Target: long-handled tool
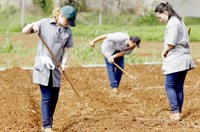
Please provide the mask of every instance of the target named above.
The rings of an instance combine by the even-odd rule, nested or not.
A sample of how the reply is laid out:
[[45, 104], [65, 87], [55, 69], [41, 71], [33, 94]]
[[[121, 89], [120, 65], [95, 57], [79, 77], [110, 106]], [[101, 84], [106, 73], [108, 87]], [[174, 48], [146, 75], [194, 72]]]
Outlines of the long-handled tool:
[[[124, 73], [129, 77], [132, 79], [134, 79], [133, 76], [129, 75], [127, 72], [114, 62], [111, 62]], [[103, 53], [96, 47], [94, 46], [95, 49], [105, 57]], [[107, 59], [108, 59], [108, 58], [107, 57]]]
[[[74, 91], [81, 102], [84, 106], [87, 112], [89, 113], [89, 112], [86, 105], [85, 104], [79, 95], [72, 83], [66, 74], [65, 71], [62, 71], [62, 73], [69, 83]], [[51, 50], [48, 46], [45, 41], [39, 33], [37, 33], [39, 37], [42, 41], [45, 46], [48, 50], [56, 63], [59, 67], [61, 69], [62, 69], [61, 65]]]
[[188, 30], [188, 34], [190, 37], [191, 29], [192, 28], [189, 28]]

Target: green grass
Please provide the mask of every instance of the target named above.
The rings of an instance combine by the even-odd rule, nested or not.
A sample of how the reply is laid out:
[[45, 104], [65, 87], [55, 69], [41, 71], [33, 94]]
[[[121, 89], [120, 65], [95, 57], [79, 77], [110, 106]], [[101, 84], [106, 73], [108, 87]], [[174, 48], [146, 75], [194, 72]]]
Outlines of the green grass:
[[[97, 64], [104, 64], [104, 57], [95, 50], [88, 45], [89, 41], [101, 34], [105, 33], [109, 33], [117, 31], [127, 32], [128, 34], [137, 35], [141, 37], [141, 45], [151, 42], [163, 42], [165, 25], [153, 26], [146, 26], [132, 27], [120, 26], [122, 27], [112, 25], [112, 26], [108, 25], [98, 26], [91, 26], [79, 25], [72, 29], [75, 42], [74, 48], [70, 49], [70, 65], [72, 66], [76, 65]], [[12, 41], [8, 39], [4, 42], [0, 42], [0, 57], [2, 58], [0, 62], [0, 66], [12, 67], [15, 66], [33, 66], [36, 53], [36, 45], [32, 48], [27, 47], [23, 40]], [[141, 48], [136, 50], [128, 56], [126, 56], [125, 63], [131, 63], [129, 64], [138, 63], [149, 62], [162, 61], [160, 56], [163, 45], [161, 45], [159, 50], [153, 48], [149, 49], [145, 49]], [[190, 26], [192, 29], [190, 39], [194, 42], [200, 42], [200, 33], [198, 29], [200, 29], [200, 25], [192, 25]], [[6, 33], [9, 38], [14, 35], [22, 35], [19, 33]], [[198, 57], [198, 53], [195, 48], [193, 56]], [[100, 41], [97, 45], [100, 47], [101, 43]], [[152, 57], [147, 56], [142, 54], [148, 54]], [[4, 34], [5, 33], [0, 33], [0, 36]], [[18, 61], [23, 60], [25, 61]]]
[[200, 18], [190, 17], [186, 17], [185, 19], [185, 23], [188, 25], [199, 25], [200, 23]]
[[[159, 24], [156, 17], [155, 17], [153, 13], [150, 13], [145, 16], [137, 16], [133, 14], [127, 13], [128, 14], [123, 14], [113, 15], [103, 14], [102, 19], [102, 25], [100, 26], [98, 25], [98, 21], [99, 13], [95, 12], [79, 12], [77, 18], [76, 23], [77, 21], [77, 27], [73, 29], [73, 33], [75, 37], [75, 39], [78, 38], [85, 40], [91, 39], [99, 35], [106, 33], [110, 33], [118, 31], [126, 32], [130, 35], [136, 35], [141, 37], [142, 41], [151, 42], [162, 42], [163, 40], [165, 25]], [[17, 9], [12, 6], [0, 10], [0, 16], [1, 14], [0, 23], [0, 32], [4, 33], [5, 31], [6, 33], [13, 32], [21, 32], [21, 16], [19, 9]], [[197, 29], [200, 29], [199, 23], [200, 19], [198, 18], [186, 17], [185, 20], [188, 27], [192, 27], [192, 31], [191, 40], [192, 42], [196, 41], [200, 42], [200, 31]], [[45, 17], [48, 17], [52, 14], [46, 14], [34, 15], [26, 12], [25, 15], [25, 24], [33, 22]]]
[[[96, 50], [97, 49], [91, 47], [87, 44], [84, 44], [80, 45], [75, 45], [70, 51], [70, 58], [71, 58], [76, 61], [73, 61], [74, 64], [71, 65], [79, 65], [96, 64], [104, 64], [104, 56]], [[147, 61], [142, 57], [138, 56], [136, 53], [132, 52], [130, 55], [126, 56], [125, 57], [125, 62], [130, 64], [137, 63], [142, 63]], [[96, 45], [100, 50], [100, 45], [102, 44], [98, 44]]]
[[13, 49], [12, 41], [11, 43], [9, 40], [9, 43], [8, 41], [6, 45], [0, 44], [0, 53], [10, 53]]
[[158, 26], [129, 26], [131, 27], [124, 25], [126, 26], [120, 26], [111, 25], [93, 26], [86, 26], [80, 25], [75, 28], [73, 28], [73, 32], [76, 39], [76, 37], [80, 37], [83, 39], [91, 39], [105, 33], [110, 33], [119, 31], [121, 32], [125, 32], [129, 34], [129, 35], [133, 35], [140, 36], [142, 39], [142, 41], [159, 41], [159, 42], [163, 41], [164, 32], [165, 26], [160, 25]]
[[[106, 14], [102, 14], [102, 25], [113, 25], [113, 24], [117, 26], [126, 25], [134, 25], [137, 20], [138, 17], [136, 15], [127, 13], [128, 14], [114, 14], [116, 15], [112, 14], [114, 15]], [[77, 23], [77, 24], [82, 25], [98, 25], [99, 23], [99, 13], [97, 12], [80, 12], [79, 14], [78, 12]]]
[[[164, 37], [165, 25], [157, 24], [153, 15], [140, 17], [137, 17], [133, 14], [126, 14], [112, 15], [104, 14], [102, 20], [102, 26], [98, 25], [98, 13], [91, 12], [93, 13], [79, 13], [77, 19], [77, 27], [72, 28], [75, 45], [70, 51], [70, 65], [95, 64], [104, 64], [104, 57], [94, 49], [88, 45], [89, 41], [98, 36], [102, 34], [115, 32], [119, 31], [128, 33], [130, 35], [135, 35], [141, 37], [141, 44], [148, 42], [163, 42]], [[33, 48], [28, 48], [23, 40], [12, 41], [8, 39], [4, 42], [0, 42], [0, 57], [2, 58], [0, 62], [0, 66], [12, 67], [15, 66], [33, 66], [36, 53], [36, 46]], [[0, 10], [0, 25], [1, 23], [0, 32], [0, 37], [4, 35], [5, 33], [10, 37], [15, 34], [19, 35], [21, 31], [20, 12], [16, 9], [11, 8], [4, 10]], [[130, 64], [157, 61], [161, 61], [160, 53], [162, 52], [155, 49], [140, 49], [136, 50], [128, 56], [126, 56], [125, 62]], [[200, 42], [200, 24], [199, 26], [200, 18], [185, 18], [188, 29], [190, 26], [192, 29], [190, 39], [191, 42]], [[38, 20], [44, 17], [49, 17], [51, 14], [41, 15], [34, 15], [25, 13], [25, 24], [33, 22]], [[198, 51], [197, 53], [195, 49], [195, 57], [198, 56]], [[100, 47], [100, 43], [96, 44]], [[149, 55], [153, 57], [149, 57]]]
[[[76, 26], [78, 27], [73, 28], [72, 27], [73, 31], [74, 38], [79, 38], [83, 40], [93, 39], [93, 38], [105, 33], [110, 33], [118, 31], [125, 32], [126, 32], [130, 35], [135, 35], [140, 36], [143, 42], [162, 42], [164, 41], [164, 37], [165, 25], [151, 26], [123, 26], [107, 25], [98, 26], [98, 25], [89, 26], [81, 25]], [[200, 25], [188, 25], [188, 29], [190, 27], [192, 28], [191, 33], [190, 41], [193, 42], [200, 42]]]
[[[0, 32], [21, 32], [21, 14], [20, 10], [13, 6], [9, 6], [5, 8], [1, 8], [0, 11], [0, 26], [1, 24], [0, 28]], [[45, 16], [40, 15], [33, 15], [29, 13], [25, 12], [25, 24], [26, 24], [40, 19]], [[45, 17], [46, 16], [47, 16], [46, 14]]]

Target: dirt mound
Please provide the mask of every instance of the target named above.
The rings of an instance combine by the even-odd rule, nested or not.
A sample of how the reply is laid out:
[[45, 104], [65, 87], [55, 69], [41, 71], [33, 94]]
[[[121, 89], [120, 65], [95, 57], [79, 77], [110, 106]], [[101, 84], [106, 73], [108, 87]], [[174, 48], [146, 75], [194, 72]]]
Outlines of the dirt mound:
[[[199, 80], [200, 66], [198, 63], [197, 66], [194, 70], [191, 70], [186, 78], [185, 89], [185, 98], [182, 116], [183, 120], [179, 122], [172, 122], [169, 120], [170, 110], [164, 87], [164, 77], [161, 70], [161, 65], [128, 65], [125, 70], [134, 75], [134, 79], [132, 80], [124, 74], [122, 80], [120, 87], [120, 94], [116, 96], [111, 96], [110, 91], [109, 84], [105, 67], [101, 68], [85, 68], [79, 67], [69, 68], [65, 71], [88, 108], [89, 114], [85, 109], [85, 108], [81, 103], [67, 81], [63, 78], [62, 83], [62, 87], [59, 100], [54, 117], [54, 130], [58, 132], [75, 131], [95, 131], [99, 132], [106, 131], [184, 131], [198, 131], [200, 128], [200, 115]], [[0, 103], [0, 131], [22, 131], [39, 132], [41, 129], [40, 102], [40, 93], [38, 85], [32, 84], [32, 71], [27, 71], [16, 68], [0, 72], [0, 98], [1, 96]]]

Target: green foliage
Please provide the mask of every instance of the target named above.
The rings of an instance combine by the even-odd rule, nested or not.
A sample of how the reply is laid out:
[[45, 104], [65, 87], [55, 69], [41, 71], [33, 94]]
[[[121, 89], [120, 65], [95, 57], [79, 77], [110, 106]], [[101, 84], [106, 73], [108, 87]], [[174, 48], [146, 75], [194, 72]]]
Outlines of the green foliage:
[[[107, 33], [118, 32], [116, 31], [126, 32], [130, 35], [136, 35], [141, 37], [142, 41], [143, 42], [147, 42], [151, 41], [158, 42], [163, 42], [164, 33], [166, 25], [149, 25], [151, 24], [144, 25], [140, 24], [140, 26], [136, 25], [135, 22], [136, 18], [137, 17], [132, 14], [111, 15], [105, 14], [103, 16], [103, 25], [98, 25], [98, 13], [79, 13], [76, 21], [77, 23], [77, 27], [73, 28], [72, 27], [74, 38], [79, 38], [83, 41], [87, 40], [87, 41], [102, 34]], [[9, 7], [3, 10], [0, 10], [1, 19], [0, 24], [0, 32], [21, 32], [21, 26], [20, 13], [16, 9], [12, 7]], [[186, 22], [189, 22], [190, 24], [186, 23], [188, 27], [192, 28], [190, 39], [190, 41], [194, 42], [199, 42], [200, 40], [200, 31], [197, 29], [200, 29], [200, 25], [193, 25], [194, 23], [198, 22], [199, 19], [193, 18], [186, 18]], [[35, 16], [31, 14], [26, 13], [25, 20], [25, 24], [30, 23], [34, 21], [36, 21], [44, 17], [48, 17], [49, 16], [39, 15]], [[85, 21], [87, 22], [82, 22]]]
[[139, 16], [137, 19], [137, 23], [136, 21], [137, 25], [160, 25], [160, 23], [153, 12], [147, 12], [149, 13], [144, 13], [146, 14]]
[[14, 24], [9, 25], [7, 29], [5, 29], [9, 32], [21, 32], [21, 23], [19, 21]]
[[185, 24], [188, 25], [196, 25], [200, 24], [200, 18], [190, 17], [186, 17], [185, 20]]
[[[8, 39], [8, 41], [7, 39], [4, 43], [0, 43], [0, 53], [7, 53], [22, 54], [24, 56], [30, 55], [31, 51], [30, 49], [26, 47], [25, 42], [24, 44], [22, 40], [19, 40], [14, 42]], [[35, 49], [34, 50], [35, 52]]]
[[187, 26], [191, 28], [190, 39], [191, 42], [200, 42], [200, 36], [199, 38], [200, 34], [200, 30], [198, 29], [200, 29], [200, 25], [189, 25]]
[[75, 47], [70, 50], [70, 54], [71, 58], [75, 59], [76, 61], [77, 59], [76, 64], [76, 65], [91, 64], [100, 64], [104, 63], [104, 59], [103, 59], [104, 57], [93, 48], [91, 47], [86, 43], [82, 44], [80, 44], [73, 46]]
[[163, 42], [164, 35], [164, 31], [165, 27], [164, 25], [154, 26], [125, 26], [127, 25], [121, 26], [111, 25], [93, 26], [85, 26], [81, 25], [73, 29], [73, 34], [75, 38], [81, 38], [82, 40], [86, 39], [90, 39], [90, 40], [102, 34], [110, 33], [119, 31], [122, 32], [128, 33], [129, 35], [133, 35], [140, 36], [143, 42], [152, 41]]
[[141, 63], [145, 62], [144, 58], [139, 56], [134, 53], [134, 51], [129, 55], [125, 55], [125, 63], [132, 64], [137, 63]]
[[0, 26], [1, 24], [0, 29], [0, 31], [4, 31], [4, 32], [6, 31], [11, 32], [9, 31], [15, 32], [19, 32], [21, 30], [20, 19], [20, 15], [18, 9], [14, 6], [8, 6], [4, 8], [5, 9], [0, 10]]
[[[5, 9], [0, 10], [0, 17], [1, 15], [0, 20], [0, 32], [21, 32], [21, 15], [20, 11], [15, 7], [13, 6], [9, 6], [7, 7], [3, 8]], [[35, 16], [31, 14], [25, 13], [25, 26], [26, 24], [26, 23], [30, 23], [34, 21], [36, 21], [42, 18], [42, 17], [44, 17], [39, 15]]]
[[16, 7], [14, 6], [7, 6], [7, 7], [1, 10], [0, 11], [1, 16], [0, 19], [2, 21], [6, 21], [8, 20], [4, 18], [8, 18], [14, 16], [17, 12], [18, 11]]
[[[165, 26], [167, 25], [149, 26], [129, 26], [125, 25], [121, 26], [111, 25], [104, 25], [100, 26], [96, 25], [87, 26], [83, 25], [78, 25], [77, 27], [73, 28], [72, 27], [73, 31], [74, 38], [79, 38], [82, 40], [90, 40], [102, 34], [110, 33], [119, 31], [128, 33], [129, 35], [133, 35], [140, 36], [143, 43], [144, 42], [163, 42], [164, 40], [164, 36]], [[200, 25], [187, 25], [188, 29], [190, 27], [192, 28], [191, 32], [190, 41], [193, 42], [200, 42]]]
[[86, 10], [86, 8], [83, 0], [68, 0], [70, 1], [65, 1], [62, 6], [66, 5], [70, 5], [76, 8], [79, 12], [82, 11]]
[[48, 14], [52, 12], [53, 7], [53, 3], [54, 4], [52, 0], [33, 0], [33, 3], [40, 6], [42, 9], [44, 13], [48, 13]]
[[10, 53], [13, 49], [13, 45], [11, 41], [8, 41], [7, 44], [1, 44], [0, 47], [0, 53]]
[[82, 11], [86, 10], [86, 7], [83, 1], [84, 0], [77, 0], [79, 1], [75, 1], [77, 2], [75, 6], [78, 10], [79, 12]]
[[[135, 15], [131, 14], [122, 14], [114, 15], [106, 14], [102, 14], [102, 25], [111, 25], [122, 26], [127, 25], [131, 26], [135, 25], [136, 17]], [[85, 13], [82, 12], [77, 14], [79, 15], [77, 19], [78, 20], [78, 24], [87, 25], [98, 25], [99, 23], [99, 14], [98, 12], [94, 12], [90, 13], [89, 12]]]

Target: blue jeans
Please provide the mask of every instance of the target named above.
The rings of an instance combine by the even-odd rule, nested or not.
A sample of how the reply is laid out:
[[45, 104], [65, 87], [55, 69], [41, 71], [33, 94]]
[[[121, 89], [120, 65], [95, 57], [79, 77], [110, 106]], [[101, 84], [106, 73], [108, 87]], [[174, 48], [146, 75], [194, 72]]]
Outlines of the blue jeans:
[[[107, 71], [109, 78], [111, 88], [118, 88], [122, 75], [123, 72], [112, 63], [111, 63], [105, 58], [106, 65], [107, 69]], [[124, 57], [122, 56], [123, 57], [115, 58], [115, 63], [119, 65], [123, 70], [124, 68]]]
[[187, 70], [178, 72], [174, 73], [168, 74], [165, 76], [165, 86], [167, 94], [171, 109], [172, 113], [176, 113], [180, 112], [181, 114], [182, 108], [184, 97], [184, 90], [183, 92], [184, 83], [187, 72]]
[[55, 110], [59, 95], [60, 87], [52, 87], [52, 72], [51, 72], [49, 81], [49, 85], [47, 86], [40, 85], [40, 89], [42, 94], [41, 106], [42, 120], [43, 128], [52, 128], [53, 120], [53, 115]]

